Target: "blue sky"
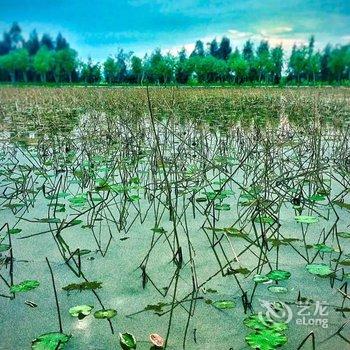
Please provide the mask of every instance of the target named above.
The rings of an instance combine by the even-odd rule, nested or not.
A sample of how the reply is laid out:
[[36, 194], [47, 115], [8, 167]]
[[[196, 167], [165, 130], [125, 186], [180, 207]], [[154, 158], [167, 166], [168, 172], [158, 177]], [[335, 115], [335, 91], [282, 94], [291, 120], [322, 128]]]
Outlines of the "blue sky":
[[131, 50], [140, 55], [151, 51], [156, 47], [175, 53], [183, 46], [190, 52], [196, 39], [201, 39], [207, 42], [214, 37], [221, 38], [224, 34], [230, 38], [233, 46], [241, 47], [244, 41], [249, 38], [256, 42], [268, 38], [272, 45], [282, 43], [288, 51], [294, 41], [300, 43], [305, 42], [311, 34], [315, 34], [317, 47], [323, 47], [327, 42], [338, 43], [350, 42], [350, 0], [243, 0], [211, 0], [156, 0], [152, 1], [140, 0], [101, 0], [97, 1], [75, 0], [46, 0], [0, 0], [0, 31], [6, 30], [13, 21], [18, 21], [26, 35], [35, 27], [39, 33], [47, 32], [55, 37], [59, 30], [66, 37], [82, 58], [92, 57], [96, 60], [104, 60], [108, 55], [113, 54], [120, 48]]

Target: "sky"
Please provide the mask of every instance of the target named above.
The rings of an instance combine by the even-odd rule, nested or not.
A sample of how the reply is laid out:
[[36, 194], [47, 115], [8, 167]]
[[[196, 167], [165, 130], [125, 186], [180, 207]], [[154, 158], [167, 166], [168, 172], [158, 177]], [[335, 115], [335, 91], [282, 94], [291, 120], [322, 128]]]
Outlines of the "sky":
[[110, 55], [114, 55], [121, 48], [141, 56], [157, 47], [161, 48], [163, 52], [169, 51], [174, 54], [184, 46], [188, 52], [192, 51], [195, 41], [201, 39], [206, 43], [216, 37], [219, 41], [223, 35], [230, 38], [232, 46], [241, 48], [246, 40], [250, 39], [257, 43], [263, 39], [268, 39], [272, 46], [282, 44], [286, 51], [290, 50], [294, 42], [301, 44], [306, 42], [313, 33], [316, 38], [316, 48], [323, 48], [328, 42], [344, 44], [350, 42], [350, 1], [346, 0], [192, 0], [100, 0], [96, 1], [76, 0], [0, 0], [0, 33], [8, 29], [12, 22], [18, 21], [26, 38], [32, 29], [36, 28], [39, 34], [45, 32], [55, 37], [59, 31], [66, 37], [72, 47], [78, 51], [80, 57], [84, 59], [90, 56], [96, 61], [102, 61]]

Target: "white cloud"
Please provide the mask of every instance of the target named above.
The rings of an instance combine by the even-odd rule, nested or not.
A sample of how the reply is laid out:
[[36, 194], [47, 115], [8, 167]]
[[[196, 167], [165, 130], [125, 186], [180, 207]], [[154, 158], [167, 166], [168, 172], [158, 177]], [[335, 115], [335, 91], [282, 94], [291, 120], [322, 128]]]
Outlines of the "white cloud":
[[250, 32], [245, 32], [232, 29], [230, 30], [228, 30], [228, 31], [233, 39], [239, 39], [237, 40], [247, 39], [251, 38], [254, 34]]
[[341, 42], [344, 43], [350, 43], [350, 33], [349, 35], [345, 35], [340, 37]]
[[265, 37], [268, 37], [281, 34], [293, 32], [293, 28], [289, 26], [279, 26], [281, 27], [276, 27], [268, 29], [264, 29], [260, 30], [260, 34]]

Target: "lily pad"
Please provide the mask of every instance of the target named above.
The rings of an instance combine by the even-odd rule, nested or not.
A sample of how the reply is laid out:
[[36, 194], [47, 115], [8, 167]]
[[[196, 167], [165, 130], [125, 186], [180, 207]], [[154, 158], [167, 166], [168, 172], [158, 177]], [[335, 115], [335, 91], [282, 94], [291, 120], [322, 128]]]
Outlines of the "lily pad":
[[271, 225], [275, 223], [275, 219], [273, 217], [269, 216], [259, 216], [255, 218], [254, 222], [261, 223], [269, 224]]
[[90, 314], [92, 309], [93, 309], [93, 306], [87, 305], [76, 305], [78, 306], [71, 307], [69, 310], [70, 315], [74, 317], [79, 317], [77, 318], [82, 319], [84, 318]]
[[277, 286], [273, 285], [274, 286], [269, 286], [268, 289], [270, 292], [278, 294], [284, 294], [288, 292], [288, 289], [285, 287], [281, 286]]
[[324, 244], [315, 244], [313, 247], [320, 252], [325, 253], [330, 253], [334, 252], [334, 248], [326, 245]]
[[252, 315], [251, 315], [243, 321], [244, 325], [248, 327], [257, 331], [268, 329], [272, 329], [279, 332], [282, 332], [288, 329], [288, 325], [286, 323], [282, 322], [275, 322], [270, 319], [262, 314], [254, 314]]
[[277, 281], [286, 280], [290, 278], [291, 274], [290, 272], [282, 270], [271, 270], [266, 276], [271, 280]]
[[318, 219], [320, 218], [313, 216], [300, 215], [295, 217], [295, 220], [299, 223], [311, 224], [316, 223], [320, 220]]
[[252, 333], [246, 336], [245, 340], [250, 347], [254, 349], [265, 350], [274, 350], [278, 347], [284, 345], [287, 341], [287, 337], [283, 334], [270, 329], [266, 329], [261, 331]]
[[41, 284], [36, 280], [25, 280], [18, 284], [14, 285], [10, 288], [10, 292], [14, 293], [25, 292], [32, 290], [38, 287]]
[[328, 265], [324, 264], [308, 264], [306, 267], [309, 273], [319, 276], [323, 276], [321, 277], [327, 276], [333, 273], [334, 272]]
[[258, 274], [253, 277], [253, 281], [256, 283], [264, 283], [269, 281], [270, 279], [265, 275], [260, 275]]
[[102, 288], [102, 282], [93, 281], [91, 282], [74, 283], [68, 285], [64, 287], [62, 287], [62, 289], [68, 291], [77, 290], [81, 291], [84, 290], [89, 290], [98, 289]]
[[214, 208], [217, 210], [229, 211], [230, 209], [230, 205], [226, 203], [222, 203], [224, 204], [215, 204]]
[[346, 266], [350, 266], [350, 259], [345, 259], [341, 261], [339, 261], [339, 265]]
[[319, 194], [315, 194], [311, 196], [308, 199], [311, 201], [315, 202], [322, 201], [326, 200], [326, 197], [323, 195]]
[[65, 345], [69, 340], [71, 336], [63, 333], [55, 332], [49, 332], [51, 333], [46, 333], [41, 335], [32, 341], [32, 350], [59, 350], [63, 349]]
[[121, 347], [125, 350], [132, 349], [136, 349], [136, 340], [134, 336], [130, 333], [119, 333], [120, 343]]
[[213, 306], [218, 309], [231, 309], [235, 307], [236, 305], [236, 303], [234, 301], [230, 300], [217, 300], [212, 303]]
[[350, 210], [350, 204], [348, 203], [343, 202], [338, 200], [334, 200], [336, 201], [333, 201], [333, 203], [340, 207], [340, 208]]
[[10, 234], [15, 235], [13, 234], [17, 234], [23, 231], [21, 230], [23, 229], [15, 228], [11, 228], [13, 229], [9, 229], [8, 232]]
[[338, 232], [338, 236], [342, 238], [350, 238], [350, 232]]
[[113, 309], [105, 309], [101, 310], [97, 310], [94, 314], [94, 317], [97, 319], [110, 319], [116, 316], [117, 315], [117, 311]]
[[72, 197], [67, 200], [74, 206], [84, 206], [86, 204], [87, 200], [86, 196], [84, 195], [79, 195]]
[[3, 252], [4, 252], [10, 249], [10, 245], [6, 244], [0, 244], [0, 253]]

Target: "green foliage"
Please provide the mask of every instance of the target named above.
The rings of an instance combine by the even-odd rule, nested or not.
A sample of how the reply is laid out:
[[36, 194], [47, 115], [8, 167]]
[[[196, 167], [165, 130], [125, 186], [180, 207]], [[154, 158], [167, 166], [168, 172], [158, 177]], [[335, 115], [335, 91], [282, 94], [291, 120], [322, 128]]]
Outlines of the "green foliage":
[[26, 280], [18, 284], [14, 285], [10, 288], [10, 291], [13, 293], [26, 292], [36, 288], [41, 284], [38, 281], [34, 280]]
[[76, 69], [78, 64], [77, 61], [77, 52], [74, 50], [69, 48], [65, 48], [55, 52], [53, 55], [54, 62], [54, 66], [55, 80], [59, 82], [62, 77], [62, 74], [66, 74], [68, 76], [69, 82], [72, 82], [72, 72]]
[[0, 68], [8, 71], [12, 82], [15, 82], [16, 78], [15, 71], [19, 71], [23, 73], [25, 82], [27, 80], [26, 73], [29, 68], [30, 64], [30, 60], [28, 50], [24, 48], [20, 48], [22, 49], [17, 49], [3, 56], [0, 56]]
[[102, 309], [104, 310], [99, 310], [94, 313], [94, 317], [97, 319], [110, 319], [116, 316], [117, 315], [117, 311], [113, 309]]
[[98, 289], [102, 288], [102, 282], [93, 281], [91, 282], [86, 282], [78, 283], [73, 283], [66, 286], [62, 287], [63, 290], [68, 291], [79, 290], [77, 291], [90, 290]]
[[65, 345], [69, 340], [71, 336], [62, 333], [56, 332], [49, 332], [51, 333], [46, 333], [41, 335], [32, 341], [32, 350], [57, 350], [64, 349]]
[[[100, 83], [103, 77], [107, 84], [123, 84], [127, 83], [138, 84], [167, 84], [171, 83], [188, 84], [212, 84], [216, 83], [241, 84], [315, 84], [319, 81], [340, 83], [350, 79], [350, 45], [336, 46], [327, 45], [324, 50], [315, 52], [315, 40], [312, 35], [307, 45], [294, 45], [290, 57], [286, 59], [282, 46], [270, 47], [268, 41], [262, 40], [256, 48], [250, 40], [246, 41], [240, 52], [237, 47], [233, 53], [230, 41], [225, 35], [219, 42], [215, 37], [209, 44], [207, 51], [201, 39], [196, 41], [194, 49], [188, 58], [185, 49], [180, 50], [177, 55], [165, 54], [159, 49], [155, 49], [151, 55], [147, 55], [142, 59], [121, 49], [113, 56], [107, 58], [102, 64], [94, 61], [90, 58], [86, 61], [78, 63], [77, 58], [77, 52], [72, 49], [66, 39], [59, 32], [55, 41], [49, 35], [44, 33], [40, 40], [35, 29], [31, 32], [27, 41], [23, 38], [21, 30], [18, 24], [14, 23], [8, 32], [4, 32], [3, 38], [0, 42], [0, 79], [10, 80], [14, 83], [20, 80], [27, 82], [29, 77], [31, 81], [36, 81], [39, 75], [42, 82], [53, 81], [57, 83], [78, 81], [90, 84]], [[287, 76], [282, 76], [285, 61]]]
[[136, 340], [134, 336], [132, 334], [128, 333], [119, 333], [120, 344], [123, 349], [125, 350], [132, 349], [136, 349]]
[[50, 51], [44, 46], [40, 48], [40, 49], [34, 57], [33, 64], [33, 66], [36, 72], [40, 74], [42, 82], [46, 82], [46, 76], [49, 71], [53, 68], [54, 64], [54, 57], [51, 51]]

